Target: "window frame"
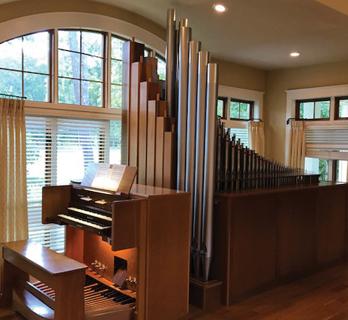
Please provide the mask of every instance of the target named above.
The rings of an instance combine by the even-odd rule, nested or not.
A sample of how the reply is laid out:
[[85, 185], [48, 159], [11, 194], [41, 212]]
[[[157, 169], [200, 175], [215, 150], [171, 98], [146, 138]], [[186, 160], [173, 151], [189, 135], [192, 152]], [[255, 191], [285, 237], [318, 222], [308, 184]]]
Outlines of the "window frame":
[[[303, 99], [299, 99], [295, 101], [295, 117], [297, 121], [330, 121], [331, 107], [331, 99], [330, 97], [327, 97], [323, 98]], [[314, 118], [316, 109], [316, 102], [322, 102], [325, 101], [329, 102], [329, 117], [327, 118]], [[307, 102], [312, 102], [314, 103], [313, 118], [300, 118], [300, 105], [301, 103], [305, 103]]]
[[49, 45], [48, 52], [48, 72], [47, 74], [39, 72], [27, 71], [24, 70], [24, 51], [22, 46], [21, 53], [21, 70], [9, 68], [0, 67], [0, 70], [3, 70], [11, 72], [17, 72], [21, 73], [21, 96], [27, 98], [25, 97], [24, 76], [25, 73], [36, 75], [48, 76], [48, 101], [41, 101], [29, 100], [38, 103], [53, 103], [53, 92], [52, 90], [54, 81], [53, 58], [52, 53], [54, 50], [53, 41], [54, 43], [54, 29], [47, 29], [45, 30], [36, 31], [28, 33], [15, 37], [10, 38], [4, 41], [0, 41], [0, 45], [7, 42], [18, 39], [21, 39], [23, 45], [24, 38], [28, 36], [34, 35], [39, 33], [43, 33], [47, 32], [49, 36], [49, 40], [48, 41]]
[[334, 106], [335, 110], [334, 115], [334, 120], [348, 120], [348, 116], [346, 117], [340, 117], [339, 115], [340, 101], [343, 100], [348, 100], [348, 96], [336, 96], [335, 98], [335, 102]]
[[[111, 75], [111, 63], [109, 68], [108, 65], [108, 44], [111, 40], [112, 35], [109, 41], [108, 32], [89, 29], [79, 28], [57, 28], [56, 37], [58, 38], [56, 39], [57, 47], [54, 49], [57, 53], [56, 67], [57, 69], [57, 82], [56, 89], [57, 103], [61, 105], [67, 104], [68, 105], [73, 105], [85, 107], [90, 108], [88, 107], [106, 108], [107, 103], [106, 94], [109, 85], [107, 81], [107, 74], [109, 71]], [[79, 54], [80, 58], [80, 78], [68, 77], [59, 75], [59, 51], [69, 52]], [[70, 104], [62, 102], [59, 102], [59, 79], [65, 79], [70, 80], [79, 81], [80, 91], [80, 104]], [[88, 32], [102, 34], [103, 36], [103, 53], [102, 57], [97, 56], [85, 53], [82, 52], [82, 32]], [[94, 58], [98, 58], [103, 60], [102, 69], [103, 74], [102, 81], [95, 80], [91, 80], [83, 79], [82, 74], [82, 56], [86, 56]], [[102, 92], [101, 96], [102, 102], [100, 106], [92, 105], [86, 105], [82, 104], [82, 81], [89, 82], [98, 83], [102, 85]], [[72, 50], [64, 49], [59, 48], [59, 31], [76, 31], [80, 32], [80, 52]]]
[[[123, 91], [126, 84], [125, 82], [118, 84], [112, 82], [112, 61], [116, 61], [124, 63], [124, 60], [118, 59], [112, 57], [112, 38], [116, 38], [123, 41], [130, 41], [130, 39], [111, 33], [109, 33], [108, 38], [109, 38], [107, 42], [108, 42], [109, 49], [107, 50], [108, 54], [107, 60], [108, 62], [107, 70], [105, 70], [105, 73], [109, 73], [108, 82], [109, 82], [106, 87], [106, 88], [108, 92], [107, 96], [108, 104], [108, 108], [114, 110], [122, 110], [122, 106], [118, 107], [112, 105], [112, 87], [115, 86], [120, 87]], [[123, 69], [123, 71], [122, 77], [122, 79], [125, 73]], [[124, 78], [123, 81], [125, 80]]]
[[246, 122], [254, 120], [254, 106], [255, 102], [251, 100], [247, 100], [235, 98], [230, 98], [229, 103], [229, 109], [231, 110], [231, 104], [232, 102], [236, 102], [239, 103], [239, 117], [240, 115], [240, 104], [243, 103], [249, 104], [249, 118], [247, 119], [235, 118], [231, 117], [231, 112], [229, 114], [229, 120], [236, 121], [244, 121]]
[[[80, 118], [86, 117], [89, 119], [95, 119], [95, 118], [108, 120], [113, 119], [120, 119], [122, 112], [122, 108], [111, 107], [111, 49], [112, 37], [116, 37], [122, 40], [131, 41], [132, 37], [118, 34], [116, 30], [111, 31], [107, 31], [97, 28], [78, 28], [67, 26], [39, 30], [28, 33], [24, 33], [15, 37], [9, 37], [0, 42], [0, 44], [19, 38], [42, 32], [48, 32], [50, 37], [49, 46], [49, 78], [48, 101], [44, 101], [26, 100], [26, 110], [33, 115], [41, 115], [45, 116], [49, 115], [58, 116], [70, 116], [74, 117], [76, 115]], [[102, 84], [102, 106], [62, 103], [58, 102], [59, 96], [58, 79], [68, 77], [60, 77], [58, 73], [58, 54], [59, 50], [58, 41], [58, 31], [80, 31], [100, 33], [104, 35], [103, 79]], [[147, 50], [153, 51], [155, 56], [161, 58], [165, 61], [163, 54], [157, 49], [153, 49], [149, 46], [146, 46]], [[10, 69], [11, 71], [24, 72]], [[143, 42], [141, 39], [136, 41]], [[83, 79], [77, 79], [80, 81]]]
[[223, 115], [221, 119], [226, 120], [227, 118], [227, 107], [228, 97], [220, 96], [219, 95], [217, 100], [222, 100], [223, 102]]

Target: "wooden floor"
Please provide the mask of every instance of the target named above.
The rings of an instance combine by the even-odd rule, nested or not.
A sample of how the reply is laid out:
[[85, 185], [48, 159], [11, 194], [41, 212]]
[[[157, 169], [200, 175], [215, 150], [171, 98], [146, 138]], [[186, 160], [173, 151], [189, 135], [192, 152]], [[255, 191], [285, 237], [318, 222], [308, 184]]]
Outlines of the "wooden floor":
[[[348, 263], [327, 270], [295, 282], [271, 290], [243, 301], [229, 308], [224, 308], [211, 314], [203, 314], [197, 310], [189, 319], [202, 320], [258, 320], [262, 319], [273, 320], [348, 320]], [[21, 320], [22, 318], [8, 311], [0, 309], [0, 320]]]
[[191, 318], [198, 320], [258, 320], [262, 319], [273, 320], [348, 320], [348, 263], [347, 263], [292, 283], [271, 290], [234, 305], [234, 306], [220, 310], [212, 314], [198, 315]]

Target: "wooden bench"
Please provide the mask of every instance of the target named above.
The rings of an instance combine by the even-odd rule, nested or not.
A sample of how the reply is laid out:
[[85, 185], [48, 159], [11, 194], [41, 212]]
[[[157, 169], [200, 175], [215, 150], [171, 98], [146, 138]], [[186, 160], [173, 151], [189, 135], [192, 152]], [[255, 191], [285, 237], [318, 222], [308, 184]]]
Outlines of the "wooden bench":
[[[80, 320], [84, 319], [84, 297], [85, 271], [87, 266], [83, 264], [57, 253], [36, 243], [29, 241], [18, 241], [4, 244], [3, 248], [4, 270], [4, 291], [2, 305], [11, 307], [28, 319]], [[55, 291], [55, 299], [51, 305], [44, 303], [44, 299], [39, 299], [31, 293], [27, 283], [29, 275], [45, 283]]]

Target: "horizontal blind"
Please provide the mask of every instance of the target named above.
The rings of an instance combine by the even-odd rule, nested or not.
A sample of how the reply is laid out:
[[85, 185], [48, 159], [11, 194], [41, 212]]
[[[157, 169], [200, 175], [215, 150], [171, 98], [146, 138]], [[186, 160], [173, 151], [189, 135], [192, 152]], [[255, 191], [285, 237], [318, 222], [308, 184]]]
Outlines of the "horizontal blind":
[[348, 151], [348, 128], [343, 128], [321, 127], [323, 128], [316, 127], [311, 128], [306, 128], [305, 132], [306, 152], [308, 153], [318, 151], [333, 151], [331, 152], [340, 151]]
[[240, 139], [241, 143], [248, 147], [249, 145], [249, 133], [248, 128], [229, 128], [231, 136], [235, 135], [237, 140]]
[[46, 246], [58, 252], [64, 252], [65, 228], [61, 226], [53, 225], [44, 225], [41, 223], [42, 187], [46, 185], [57, 185], [68, 184], [71, 180], [78, 181], [82, 180], [85, 170], [90, 163], [101, 162], [108, 162], [109, 130], [109, 121], [80, 120], [59, 118], [41, 117], [27, 117], [26, 122], [27, 144], [27, 174], [28, 210], [29, 238]]

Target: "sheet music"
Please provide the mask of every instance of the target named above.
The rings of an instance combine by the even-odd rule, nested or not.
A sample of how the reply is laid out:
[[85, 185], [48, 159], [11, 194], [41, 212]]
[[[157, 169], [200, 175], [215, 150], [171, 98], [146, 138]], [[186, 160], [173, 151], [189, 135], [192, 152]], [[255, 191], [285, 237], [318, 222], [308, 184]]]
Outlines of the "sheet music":
[[91, 164], [88, 168], [84, 178], [81, 184], [84, 186], [116, 192], [118, 191], [119, 186], [126, 171], [127, 166], [123, 165], [96, 164]]

